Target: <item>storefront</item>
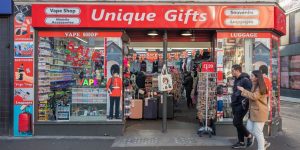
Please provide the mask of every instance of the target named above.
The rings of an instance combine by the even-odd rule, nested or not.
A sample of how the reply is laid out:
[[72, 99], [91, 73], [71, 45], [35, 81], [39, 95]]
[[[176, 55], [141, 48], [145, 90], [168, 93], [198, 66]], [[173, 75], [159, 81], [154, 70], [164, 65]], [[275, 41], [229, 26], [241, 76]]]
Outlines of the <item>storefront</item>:
[[[201, 56], [201, 63], [196, 64], [196, 76], [200, 82], [202, 70], [212, 70], [210, 77], [213, 83], [209, 83], [211, 88], [209, 115], [219, 125], [231, 123], [231, 119], [228, 95], [230, 95], [230, 86], [231, 80], [230, 71], [232, 64], [241, 64], [246, 73], [266, 64], [270, 73], [268, 77], [272, 78], [273, 95], [270, 101], [270, 126], [275, 118], [279, 118], [279, 82], [277, 74], [280, 70], [278, 65], [279, 59], [279, 37], [285, 33], [285, 17], [281, 9], [275, 5], [229, 5], [225, 6], [215, 5], [154, 5], [136, 5], [90, 4], [85, 4], [32, 4], [32, 25], [34, 29], [34, 53], [26, 57], [27, 53], [17, 53], [25, 58], [15, 61], [15, 69], [20, 72], [16, 75], [15, 90], [25, 88], [17, 93], [27, 93], [26, 101], [22, 98], [22, 103], [28, 102], [23, 111], [33, 116], [33, 135], [123, 135], [127, 117], [138, 119], [146, 118], [142, 115], [145, 110], [130, 117], [133, 113], [131, 107], [140, 105], [135, 101], [128, 106], [128, 102], [136, 96], [127, 96], [136, 90], [129, 89], [126, 80], [129, 70], [133, 68], [134, 63], [128, 66], [126, 62], [138, 62], [149, 61], [154, 64], [155, 60], [161, 61], [163, 51], [168, 49], [168, 69], [180, 69], [181, 65], [176, 67], [180, 59], [189, 59], [194, 60]], [[218, 96], [215, 92], [217, 85], [225, 85], [223, 95]], [[195, 36], [183, 37], [177, 33], [184, 30], [188, 31]], [[145, 96], [155, 94], [159, 95], [159, 91], [153, 91], [153, 87], [149, 92], [144, 86], [146, 92]], [[198, 104], [198, 118], [203, 118], [203, 107]], [[140, 104], [148, 106], [148, 100], [143, 99]], [[153, 36], [162, 32], [165, 36]], [[169, 45], [163, 49], [162, 42]], [[175, 77], [172, 81], [177, 83], [179, 79]], [[197, 96], [196, 101], [201, 101], [201, 96]], [[158, 67], [158, 72], [162, 69], [163, 64]], [[172, 98], [176, 96], [177, 91], [173, 92]], [[150, 46], [146, 49], [147, 41]], [[189, 45], [179, 48], [184, 44]], [[205, 53], [210, 57], [204, 57]], [[142, 68], [138, 68], [139, 74]], [[140, 52], [138, 46], [142, 47]], [[26, 72], [21, 70], [32, 70]], [[166, 102], [160, 99], [161, 103]], [[216, 110], [217, 106], [222, 107]]]
[[3, 0], [2, 2], [1, 0], [0, 15], [0, 24], [1, 28], [0, 33], [0, 92], [0, 128], [0, 136], [3, 135], [11, 135], [12, 117], [12, 103], [10, 99], [12, 99], [13, 91], [10, 87], [12, 87], [13, 77], [12, 79], [13, 73], [13, 65], [13, 45], [13, 41], [12, 37], [13, 29], [13, 22], [12, 24], [13, 18], [13, 14], [12, 10], [13, 4], [12, 0]]

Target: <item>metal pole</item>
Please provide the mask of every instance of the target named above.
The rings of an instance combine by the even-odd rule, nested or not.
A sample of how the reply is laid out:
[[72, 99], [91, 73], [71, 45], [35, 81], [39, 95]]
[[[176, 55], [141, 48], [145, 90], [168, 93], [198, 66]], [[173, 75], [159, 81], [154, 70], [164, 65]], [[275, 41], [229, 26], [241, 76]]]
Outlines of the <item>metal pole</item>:
[[[167, 92], [163, 92], [163, 111], [162, 120], [163, 118], [162, 125], [162, 132], [165, 133], [167, 132]], [[163, 37], [163, 64], [167, 66], [167, 32], [165, 29]]]

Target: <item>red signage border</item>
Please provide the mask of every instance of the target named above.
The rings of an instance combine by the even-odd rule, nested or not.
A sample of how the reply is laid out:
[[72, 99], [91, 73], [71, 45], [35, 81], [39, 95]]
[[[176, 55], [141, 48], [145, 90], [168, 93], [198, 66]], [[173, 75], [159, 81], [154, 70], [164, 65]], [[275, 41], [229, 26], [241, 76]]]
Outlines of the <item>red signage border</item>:
[[[74, 4], [70, 5], [66, 4], [33, 4], [33, 19], [32, 19], [34, 27], [46, 27], [50, 28], [59, 27], [75, 28], [79, 27], [84, 28], [162, 28], [176, 28], [219, 29], [276, 29], [283, 33], [285, 29], [277, 24], [281, 22], [275, 19], [277, 14], [282, 14], [282, 11], [275, 6], [247, 6], [249, 5], [238, 6], [234, 5], [230, 6], [215, 6], [193, 5], [100, 5], [78, 4]], [[270, 21], [272, 17], [274, 21]]]

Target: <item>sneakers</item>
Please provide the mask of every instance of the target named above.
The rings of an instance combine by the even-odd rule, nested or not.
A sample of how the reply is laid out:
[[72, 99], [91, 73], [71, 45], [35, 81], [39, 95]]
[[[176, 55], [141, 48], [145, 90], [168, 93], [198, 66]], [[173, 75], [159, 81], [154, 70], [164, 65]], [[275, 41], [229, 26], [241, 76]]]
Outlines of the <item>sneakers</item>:
[[232, 145], [233, 150], [234, 149], [237, 149], [246, 148], [245, 144], [243, 143], [237, 142], [236, 144]]
[[264, 144], [265, 149], [269, 148], [271, 144], [270, 142], [266, 141], [265, 142], [265, 146]]
[[252, 135], [251, 134], [251, 138], [247, 138], [247, 147], [249, 147], [253, 146], [254, 142], [254, 138], [256, 138]]

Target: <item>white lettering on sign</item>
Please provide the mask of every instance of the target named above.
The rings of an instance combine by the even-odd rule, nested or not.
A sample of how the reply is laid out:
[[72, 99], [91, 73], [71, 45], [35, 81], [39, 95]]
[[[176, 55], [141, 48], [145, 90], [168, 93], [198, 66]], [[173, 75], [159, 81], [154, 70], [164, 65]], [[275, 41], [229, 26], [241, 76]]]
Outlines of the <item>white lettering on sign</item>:
[[79, 37], [80, 35], [80, 33], [76, 32], [65, 32], [65, 36], [68, 37]]
[[207, 13], [202, 13], [195, 11], [191, 9], [190, 9], [186, 11], [182, 10], [178, 11], [179, 10], [168, 10], [165, 14], [165, 19], [170, 22], [179, 21], [179, 22], [183, 22], [184, 24], [188, 24], [191, 16], [192, 20], [192, 21], [197, 22], [203, 22], [207, 20]]
[[80, 24], [80, 18], [70, 17], [46, 17], [45, 22], [46, 24], [51, 25], [76, 25]]
[[241, 19], [229, 18], [225, 20], [225, 24], [229, 26], [255, 26], [259, 25], [259, 20], [257, 19]]
[[97, 9], [93, 9], [92, 14], [92, 20], [97, 21], [117, 21], [122, 22], [120, 21], [125, 21], [130, 25], [134, 21], [138, 22], [139, 21], [154, 21], [154, 19], [156, 16], [156, 14], [154, 13], [141, 13], [125, 12], [124, 14], [122, 9], [119, 9], [117, 13], [115, 12], [106, 12], [106, 10], [105, 9], [101, 9], [100, 14], [98, 13], [97, 15]]
[[231, 32], [230, 37], [241, 38], [257, 38], [258, 37], [258, 33], [232, 33]]
[[257, 9], [226, 9], [225, 11], [225, 15], [228, 16], [258, 16], [259, 14], [259, 10]]
[[48, 7], [45, 9], [45, 13], [48, 15], [79, 15], [81, 11], [80, 12], [80, 8], [71, 8], [55, 7]]
[[210, 63], [209, 64], [205, 63], [203, 66], [206, 70], [214, 68], [214, 65]]
[[83, 35], [83, 37], [97, 37], [98, 35], [98, 33], [96, 32], [84, 32]]
[[[91, 18], [95, 21], [116, 21], [120, 22], [125, 21], [129, 25], [133, 23], [134, 22], [140, 22], [144, 21], [151, 22], [155, 21], [155, 18], [157, 14], [153, 12], [149, 13], [143, 12], [123, 12], [123, 9], [119, 9], [118, 12], [108, 12], [104, 9], [99, 10], [95, 9], [93, 9]], [[195, 22], [202, 22], [207, 21], [207, 13], [203, 13], [191, 9], [187, 10], [169, 10], [165, 12], [164, 17], [166, 21], [171, 22], [175, 22], [177, 21], [185, 23], [183, 24], [188, 24], [190, 20], [194, 21]]]

